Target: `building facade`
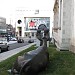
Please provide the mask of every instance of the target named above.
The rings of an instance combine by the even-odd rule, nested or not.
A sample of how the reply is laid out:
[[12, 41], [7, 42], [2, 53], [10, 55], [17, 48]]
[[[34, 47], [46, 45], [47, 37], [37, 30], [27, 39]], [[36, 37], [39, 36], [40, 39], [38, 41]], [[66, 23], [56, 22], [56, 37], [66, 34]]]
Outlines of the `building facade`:
[[71, 30], [72, 24], [72, 15], [71, 17], [72, 13], [72, 6], [71, 8], [72, 4], [72, 1], [70, 0], [55, 0], [54, 9], [53, 8], [54, 14], [54, 21], [53, 32], [53, 36], [54, 42], [56, 45], [58, 50], [69, 50], [70, 46], [71, 36], [72, 31], [71, 33], [72, 28]]
[[71, 13], [72, 18], [72, 22], [70, 23], [72, 23], [71, 30], [72, 31], [71, 36], [70, 47], [70, 51], [74, 52], [75, 54], [75, 0], [70, 1], [72, 2], [72, 6], [71, 4], [72, 10], [71, 8], [72, 12], [72, 15]]
[[6, 28], [7, 28], [6, 23], [6, 18], [2, 17], [0, 17], [0, 37], [4, 36], [5, 35], [7, 31]]
[[10, 41], [11, 39], [11, 37], [15, 37], [15, 28], [12, 28], [14, 27], [10, 24], [6, 24], [7, 28], [6, 27], [7, 32], [7, 36], [9, 39]]
[[[16, 14], [15, 17], [16, 15], [15, 21], [16, 35], [16, 36], [21, 37], [27, 37], [31, 36], [32, 37], [36, 37], [36, 31], [41, 24], [41, 27], [45, 27], [44, 26], [48, 28], [49, 30], [50, 28], [50, 17], [49, 16], [51, 15], [47, 15], [50, 13], [47, 11], [45, 11], [41, 10], [43, 11], [37, 10], [30, 10], [22, 9], [23, 8], [16, 10]], [[42, 14], [43, 13], [45, 14]]]

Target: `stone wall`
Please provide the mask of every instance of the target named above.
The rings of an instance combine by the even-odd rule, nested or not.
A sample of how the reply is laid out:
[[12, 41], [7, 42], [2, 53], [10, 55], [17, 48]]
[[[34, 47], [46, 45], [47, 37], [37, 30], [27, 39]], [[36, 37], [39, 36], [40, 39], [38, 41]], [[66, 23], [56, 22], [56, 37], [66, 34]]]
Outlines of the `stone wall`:
[[71, 25], [71, 32], [72, 30], [71, 36], [70, 47], [70, 51], [74, 52], [75, 54], [75, 0], [72, 0], [72, 6], [71, 4], [72, 9], [71, 10], [72, 14], [71, 15], [71, 22], [72, 20]]

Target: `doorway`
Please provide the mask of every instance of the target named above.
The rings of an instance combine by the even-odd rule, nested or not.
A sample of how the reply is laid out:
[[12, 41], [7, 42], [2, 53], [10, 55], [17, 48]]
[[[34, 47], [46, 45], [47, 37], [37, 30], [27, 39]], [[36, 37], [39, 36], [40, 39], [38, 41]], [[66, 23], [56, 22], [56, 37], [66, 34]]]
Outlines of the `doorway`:
[[18, 32], [19, 36], [22, 36], [22, 27], [18, 27]]

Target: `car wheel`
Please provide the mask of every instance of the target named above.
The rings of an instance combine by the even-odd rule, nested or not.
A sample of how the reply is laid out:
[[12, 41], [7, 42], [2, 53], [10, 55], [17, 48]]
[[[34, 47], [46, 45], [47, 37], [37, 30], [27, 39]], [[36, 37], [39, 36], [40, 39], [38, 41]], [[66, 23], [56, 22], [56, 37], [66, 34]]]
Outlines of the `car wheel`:
[[0, 54], [2, 51], [0, 47], [0, 49]]
[[7, 48], [7, 51], [9, 51], [9, 45]]

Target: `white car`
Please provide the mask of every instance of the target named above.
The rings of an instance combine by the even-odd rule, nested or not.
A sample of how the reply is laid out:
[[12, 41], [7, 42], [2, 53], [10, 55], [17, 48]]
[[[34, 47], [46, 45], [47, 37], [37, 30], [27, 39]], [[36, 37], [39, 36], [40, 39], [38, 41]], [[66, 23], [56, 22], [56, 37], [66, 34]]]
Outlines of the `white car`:
[[17, 41], [17, 40], [14, 36], [13, 38], [12, 36], [11, 41]]
[[0, 38], [0, 52], [4, 51], [8, 51], [9, 50], [9, 46], [7, 42], [7, 39], [5, 38]]

